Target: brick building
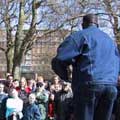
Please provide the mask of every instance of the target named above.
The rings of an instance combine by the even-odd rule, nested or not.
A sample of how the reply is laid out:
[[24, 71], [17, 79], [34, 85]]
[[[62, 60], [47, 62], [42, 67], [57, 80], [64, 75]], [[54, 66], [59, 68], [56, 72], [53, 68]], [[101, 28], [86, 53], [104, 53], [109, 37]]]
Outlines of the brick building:
[[[21, 65], [21, 73], [24, 74], [32, 74], [37, 73], [39, 75], [43, 75], [48, 79], [53, 73], [53, 71], [51, 69], [51, 61], [52, 57], [56, 54], [56, 50], [58, 46], [63, 40], [68, 33], [68, 31], [66, 30], [60, 30], [56, 32], [54, 32], [52, 33], [42, 37], [42, 39], [40, 36], [43, 31], [39, 31], [39, 33], [37, 37], [37, 39], [34, 44], [32, 48], [27, 54], [23, 60], [22, 64]], [[0, 50], [0, 76], [3, 76], [3, 73], [6, 73], [6, 59], [4, 54], [5, 53]], [[5, 47], [6, 45], [6, 39], [5, 32], [1, 31], [0, 32], [0, 46]]]

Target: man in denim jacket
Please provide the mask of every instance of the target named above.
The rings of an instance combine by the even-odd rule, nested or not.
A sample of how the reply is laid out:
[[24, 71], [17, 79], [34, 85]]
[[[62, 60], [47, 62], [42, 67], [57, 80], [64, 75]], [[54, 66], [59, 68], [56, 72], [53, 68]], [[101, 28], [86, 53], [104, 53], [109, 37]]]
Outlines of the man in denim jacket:
[[74, 114], [75, 120], [110, 120], [111, 115], [114, 101], [117, 95], [117, 91], [116, 86], [118, 78], [119, 68], [119, 56], [117, 47], [114, 41], [105, 33], [98, 28], [98, 25], [97, 16], [93, 14], [88, 14], [83, 17], [83, 21], [82, 25], [83, 29], [84, 30], [76, 32], [68, 36], [58, 48], [56, 57], [52, 59], [52, 68], [55, 72], [57, 74], [64, 80], [67, 81], [68, 79], [68, 74], [67, 70], [69, 65], [72, 65], [73, 69], [72, 74], [72, 86], [74, 97]]

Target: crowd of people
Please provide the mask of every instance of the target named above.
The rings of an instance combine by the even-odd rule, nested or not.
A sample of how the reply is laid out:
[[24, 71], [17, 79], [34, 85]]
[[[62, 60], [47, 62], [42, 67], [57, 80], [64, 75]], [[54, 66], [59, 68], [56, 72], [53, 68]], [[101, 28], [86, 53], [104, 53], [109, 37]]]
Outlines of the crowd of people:
[[54, 77], [50, 80], [44, 80], [44, 77], [42, 76], [38, 76], [36, 80], [32, 79], [26, 79], [25, 77], [21, 77], [21, 79], [20, 80], [14, 79], [12, 75], [11, 74], [7, 76], [7, 79], [0, 82], [0, 120], [72, 120], [73, 114], [73, 105], [72, 98], [73, 100], [73, 95], [70, 83], [62, 81], [57, 75], [53, 76]]

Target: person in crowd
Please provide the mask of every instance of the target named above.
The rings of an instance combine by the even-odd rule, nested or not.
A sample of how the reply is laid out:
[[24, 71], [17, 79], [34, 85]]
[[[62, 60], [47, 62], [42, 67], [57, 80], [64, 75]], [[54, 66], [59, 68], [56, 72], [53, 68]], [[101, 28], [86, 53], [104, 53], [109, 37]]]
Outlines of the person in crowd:
[[41, 120], [45, 120], [47, 115], [47, 111], [48, 99], [48, 94], [47, 94], [43, 84], [44, 83], [38, 82], [36, 85], [37, 88], [35, 93], [36, 97], [36, 102], [39, 107], [39, 108], [41, 112]]
[[60, 110], [56, 108], [58, 108], [58, 103], [59, 105], [58, 100], [60, 96], [60, 93], [62, 89], [62, 86], [60, 78], [56, 75], [55, 74], [52, 78], [52, 82], [51, 80], [52, 83], [50, 87], [50, 93], [53, 93], [54, 95], [54, 106], [55, 116], [55, 120], [57, 118], [57, 114], [59, 111]]
[[71, 116], [73, 113], [72, 109], [73, 111], [72, 107], [73, 108], [72, 104], [73, 106], [72, 102], [73, 98], [73, 94], [71, 90], [70, 85], [68, 83], [64, 82], [63, 85], [62, 89], [59, 96], [57, 103], [58, 104], [56, 109], [58, 110], [56, 114], [57, 118], [56, 120], [70, 120], [71, 118]]
[[53, 82], [50, 88], [51, 92], [56, 91], [56, 92], [61, 90], [62, 88], [61, 82], [59, 77], [56, 75], [54, 77], [53, 75], [53, 80], [52, 78]]
[[27, 87], [26, 88], [28, 92], [29, 90], [29, 94], [33, 92], [35, 92], [36, 86], [35, 80], [31, 79], [28, 79], [27, 82]]
[[20, 89], [19, 84], [19, 80], [18, 79], [14, 79], [13, 82], [12, 88], [13, 87], [14, 88], [19, 92]]
[[59, 76], [55, 75], [53, 77], [53, 84], [59, 84], [60, 83], [60, 79]]
[[0, 83], [0, 120], [5, 120], [5, 117], [6, 107], [5, 103], [6, 105], [6, 100], [8, 96], [9, 95], [4, 92], [4, 84]]
[[48, 112], [47, 116], [48, 120], [55, 120], [55, 100], [54, 102], [55, 98], [55, 97], [53, 93], [50, 93], [49, 97], [48, 106]]
[[105, 33], [99, 29], [98, 24], [98, 19], [97, 15], [93, 14], [88, 14], [83, 17], [83, 21], [82, 25], [83, 29], [82, 31], [78, 31], [71, 34], [63, 41], [58, 48], [57, 53], [57, 54], [52, 60], [52, 68], [56, 74], [58, 74], [60, 78], [66, 81], [68, 81], [68, 72], [67, 70], [70, 64], [73, 68], [72, 75], [72, 88], [74, 96], [73, 101], [74, 99], [74, 119], [77, 120], [110, 120], [112, 112], [113, 106], [113, 104], [117, 96], [117, 88], [116, 88], [119, 72], [119, 55], [116, 43]]
[[9, 120], [21, 120], [23, 116], [22, 112], [23, 108], [23, 102], [18, 96], [18, 91], [17, 93], [16, 89], [12, 88], [14, 89], [10, 89], [9, 94], [10, 97], [7, 99], [6, 104], [6, 119]]
[[48, 97], [49, 97], [49, 89], [47, 89], [47, 84], [46, 84], [43, 76], [39, 76], [38, 75], [36, 84], [42, 83], [44, 87], [44, 91], [45, 91]]
[[30, 92], [29, 91], [27, 88], [27, 82], [25, 77], [22, 77], [20, 80], [19, 86], [20, 85], [19, 87], [18, 96], [23, 100], [24, 104], [28, 102], [28, 96]]
[[13, 86], [13, 81], [14, 79], [12, 74], [8, 74], [7, 79], [5, 85], [5, 92], [8, 93], [9, 92], [9, 88], [10, 90]]
[[29, 94], [29, 98], [27, 99], [29, 99], [27, 104], [24, 105], [23, 110], [23, 119], [21, 120], [41, 120], [41, 112], [38, 106], [35, 104], [36, 98], [34, 93], [30, 93], [32, 94]]
[[50, 81], [49, 80], [45, 80], [44, 83], [45, 83], [44, 86], [45, 84], [45, 88], [48, 92], [50, 89]]
[[8, 83], [9, 87], [12, 86], [13, 80], [14, 80], [13, 75], [12, 76], [11, 74], [7, 76], [7, 80], [9, 84]]
[[[59, 110], [59, 101], [62, 89], [62, 85], [60, 84], [56, 84], [55, 83], [54, 88], [52, 91], [53, 95], [54, 93], [54, 97], [55, 109], [55, 119], [57, 119], [59, 115], [58, 116]], [[52, 87], [52, 86], [51, 85], [51, 87]]]
[[62, 90], [62, 85], [60, 84], [55, 84], [54, 87], [54, 92], [56, 92], [56, 93]]

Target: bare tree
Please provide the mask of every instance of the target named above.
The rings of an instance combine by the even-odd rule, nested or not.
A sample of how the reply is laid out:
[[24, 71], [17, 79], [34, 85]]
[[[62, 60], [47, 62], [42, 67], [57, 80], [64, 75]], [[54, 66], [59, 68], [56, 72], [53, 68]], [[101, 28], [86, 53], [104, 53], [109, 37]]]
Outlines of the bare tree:
[[109, 18], [109, 22], [111, 23], [112, 27], [116, 40], [118, 43], [119, 45], [120, 43], [120, 33], [119, 24], [120, 10], [120, 1], [116, 0], [112, 1], [112, 0], [105, 1], [107, 0], [103, 0], [105, 9], [107, 13]]
[[[7, 72], [12, 72], [15, 78], [19, 78], [20, 72], [20, 67], [22, 60], [22, 59], [26, 53], [30, 48], [32, 45], [34, 41], [36, 31], [37, 19], [37, 4], [38, 4], [37, 0], [28, 0], [30, 1], [24, 0], [7, 0], [2, 2], [0, 3], [2, 3], [0, 11], [0, 16], [1, 20], [0, 22], [6, 32], [6, 36], [7, 44], [6, 49], [1, 47], [1, 51], [2, 49], [4, 51], [6, 55], [7, 65]], [[39, 5], [42, 4], [42, 1], [39, 1]], [[24, 29], [27, 27], [27, 30]]]
[[75, 14], [77, 14], [77, 12], [75, 8], [76, 6], [75, 2], [66, 0], [57, 1], [45, 0], [2, 0], [0, 3], [0, 25], [2, 29], [6, 32], [6, 42], [7, 40], [6, 48], [1, 47], [0, 50], [4, 51], [6, 56], [7, 64], [7, 72], [13, 73], [13, 74], [15, 78], [19, 78], [20, 72], [20, 67], [22, 60], [27, 52], [31, 49], [33, 44], [36, 39], [36, 35], [40, 28], [41, 29], [48, 29], [43, 35], [48, 34], [57, 30], [61, 28], [62, 27], [66, 27], [69, 21], [73, 19], [74, 25], [71, 21], [72, 25], [76, 26], [77, 21], [74, 21]]

